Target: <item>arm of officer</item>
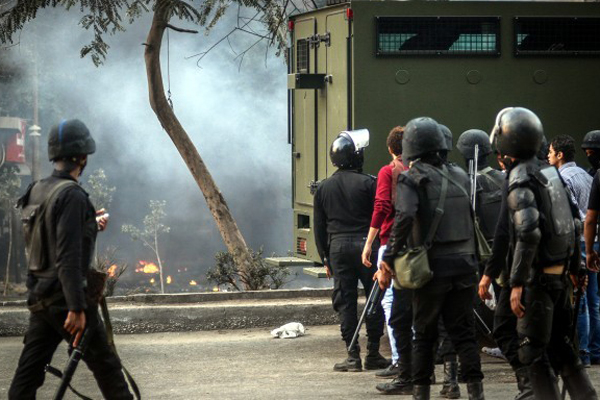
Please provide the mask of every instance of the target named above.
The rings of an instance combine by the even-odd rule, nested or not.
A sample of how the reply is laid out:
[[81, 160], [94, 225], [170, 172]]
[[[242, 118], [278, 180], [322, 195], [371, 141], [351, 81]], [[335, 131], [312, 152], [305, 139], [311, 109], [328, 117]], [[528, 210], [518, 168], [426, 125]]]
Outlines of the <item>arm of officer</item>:
[[598, 215], [598, 210], [588, 209], [586, 215], [584, 229], [584, 233], [586, 253], [586, 263], [589, 270], [597, 272], [600, 266], [599, 261], [598, 253], [593, 249], [594, 244], [597, 233]]
[[76, 346], [86, 324], [84, 311], [86, 307], [84, 288], [84, 278], [82, 269], [83, 259], [83, 240], [87, 206], [87, 196], [81, 191], [74, 188], [68, 190], [57, 200], [56, 227], [56, 265], [58, 272], [58, 278], [61, 284], [69, 312], [64, 326], [65, 330], [76, 336], [74, 345]]
[[326, 269], [328, 278], [330, 277], [331, 273], [328, 260], [329, 256], [328, 251], [328, 246], [327, 223], [326, 216], [320, 198], [320, 191], [318, 187], [314, 197], [314, 205], [313, 209], [314, 215], [314, 232], [316, 245], [318, 253]]
[[600, 261], [598, 254], [593, 248], [597, 235], [597, 230], [598, 218], [600, 207], [600, 174], [597, 172], [594, 176], [590, 192], [588, 206], [584, 226], [584, 233], [586, 252], [586, 260], [587, 268], [592, 271], [599, 271]]
[[486, 264], [485, 270], [479, 285], [479, 295], [482, 300], [491, 299], [491, 295], [488, 290], [492, 280], [497, 278], [506, 266], [506, 259], [509, 248], [509, 230], [508, 232], [509, 221], [507, 200], [508, 190], [508, 184], [506, 181], [502, 191], [502, 196], [499, 219], [496, 226], [492, 248], [492, 254]]
[[539, 213], [534, 194], [531, 189], [523, 186], [519, 186], [509, 191], [507, 202], [514, 226], [516, 238], [516, 244], [512, 261], [510, 283], [512, 288], [511, 297], [511, 307], [513, 311], [519, 318], [523, 316], [525, 311], [521, 301], [522, 288], [529, 278], [531, 268], [537, 251], [538, 245], [541, 239], [541, 232], [539, 228]]

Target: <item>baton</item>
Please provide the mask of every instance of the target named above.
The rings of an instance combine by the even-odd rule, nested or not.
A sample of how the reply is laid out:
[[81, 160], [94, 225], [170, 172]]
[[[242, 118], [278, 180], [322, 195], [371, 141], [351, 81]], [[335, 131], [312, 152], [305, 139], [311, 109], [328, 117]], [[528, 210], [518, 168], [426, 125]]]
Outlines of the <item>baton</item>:
[[376, 308], [380, 303], [384, 292], [380, 288], [377, 280], [375, 280], [369, 296], [366, 303], [359, 320], [358, 325], [354, 333], [353, 337], [347, 350], [350, 351], [356, 344], [358, 340], [359, 332], [366, 316], [371, 316], [376, 313]]

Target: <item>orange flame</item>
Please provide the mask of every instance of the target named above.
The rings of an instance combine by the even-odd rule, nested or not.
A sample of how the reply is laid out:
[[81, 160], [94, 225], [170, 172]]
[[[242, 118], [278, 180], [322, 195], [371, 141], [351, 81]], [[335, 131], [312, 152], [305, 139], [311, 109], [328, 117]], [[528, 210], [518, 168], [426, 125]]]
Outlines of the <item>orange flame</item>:
[[166, 282], [167, 284], [171, 284], [172, 282], [172, 278], [171, 276], [167, 276]]
[[198, 283], [194, 280], [191, 280], [189, 283], [190, 286], [196, 286], [197, 284]]
[[134, 271], [138, 272], [142, 272], [148, 274], [160, 273], [159, 272], [159, 268], [154, 263], [141, 260], [137, 262], [141, 265]]
[[155, 279], [153, 277], [151, 280], [150, 278], [150, 283], [153, 284], [155, 283]]
[[111, 278], [116, 276], [116, 272], [118, 267], [116, 264], [114, 264], [110, 266], [107, 271], [109, 277], [111, 277]]
[[215, 292], [219, 292], [219, 288], [220, 287], [216, 286], [214, 287], [213, 287], [212, 291]]

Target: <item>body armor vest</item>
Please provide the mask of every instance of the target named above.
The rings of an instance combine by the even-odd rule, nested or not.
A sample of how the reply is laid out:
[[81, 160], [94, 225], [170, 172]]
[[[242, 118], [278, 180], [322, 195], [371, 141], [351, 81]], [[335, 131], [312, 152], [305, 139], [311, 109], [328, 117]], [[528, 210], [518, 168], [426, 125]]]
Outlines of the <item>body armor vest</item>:
[[[18, 206], [22, 208], [22, 220], [25, 236], [28, 264], [28, 272], [38, 277], [45, 278], [57, 278], [58, 272], [55, 264], [57, 244], [54, 207], [59, 196], [66, 190], [77, 187], [71, 190], [83, 190], [76, 182], [54, 177], [49, 177], [33, 184], [19, 201]], [[86, 213], [86, 225], [82, 242], [84, 246], [82, 257], [82, 263], [90, 264], [97, 232], [97, 225], [93, 206], [88, 200], [90, 211]], [[53, 195], [53, 189], [57, 189]]]
[[[448, 182], [448, 186], [443, 215], [428, 254], [430, 258], [446, 257], [461, 254], [475, 254], [474, 227], [468, 194], [469, 182], [467, 174], [457, 166], [446, 164], [450, 176], [453, 180]], [[435, 210], [441, 194], [442, 176], [439, 169], [429, 164], [417, 162], [407, 172], [408, 176], [417, 183], [419, 196], [419, 209], [412, 236], [413, 246], [422, 244], [426, 237], [435, 216]], [[454, 182], [461, 184], [464, 190], [460, 189]]]
[[488, 167], [477, 172], [477, 193], [476, 214], [478, 218], [480, 228], [484, 236], [487, 241], [493, 241], [496, 226], [499, 218], [502, 198], [502, 189], [505, 179], [505, 174], [500, 171]]
[[[519, 164], [511, 170], [509, 177], [509, 192], [521, 185], [527, 185], [534, 192], [539, 214], [539, 228], [541, 232], [541, 239], [538, 246], [537, 257], [537, 264], [542, 267], [565, 263], [575, 250], [575, 227], [572, 209], [568, 198], [566, 189], [556, 168], [533, 159]], [[514, 231], [514, 226], [511, 226], [511, 231]]]

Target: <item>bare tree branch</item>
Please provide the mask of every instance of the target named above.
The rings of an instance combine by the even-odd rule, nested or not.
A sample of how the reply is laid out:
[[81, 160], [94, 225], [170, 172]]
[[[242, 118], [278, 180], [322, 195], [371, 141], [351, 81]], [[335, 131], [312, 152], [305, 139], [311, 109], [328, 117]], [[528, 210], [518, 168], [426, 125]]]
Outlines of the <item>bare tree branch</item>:
[[178, 32], [187, 33], [191, 33], [195, 34], [200, 33], [196, 30], [194, 30], [179, 28], [174, 26], [170, 24], [166, 24], [166, 27]]

